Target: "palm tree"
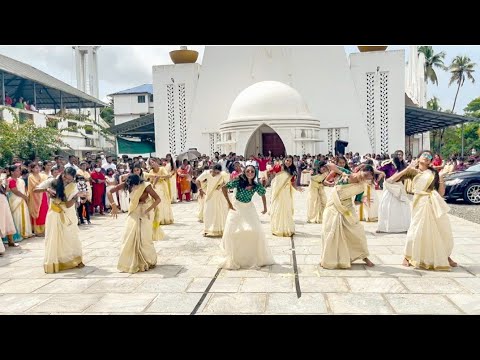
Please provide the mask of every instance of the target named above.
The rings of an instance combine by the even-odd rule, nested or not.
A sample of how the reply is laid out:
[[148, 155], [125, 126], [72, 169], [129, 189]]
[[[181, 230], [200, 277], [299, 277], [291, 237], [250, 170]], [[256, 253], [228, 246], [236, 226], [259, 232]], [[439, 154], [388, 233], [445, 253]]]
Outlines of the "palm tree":
[[[434, 97], [430, 99], [427, 103], [427, 109], [437, 111], [442, 111], [442, 108], [440, 107], [439, 100], [438, 98], [434, 96]], [[441, 136], [441, 132], [435, 129], [430, 131], [431, 137], [431, 145], [432, 149], [436, 150], [435, 144], [437, 136], [437, 134]]]
[[418, 53], [423, 53], [425, 56], [425, 79], [426, 83], [429, 79], [434, 85], [435, 83], [438, 87], [438, 82], [437, 75], [433, 67], [441, 68], [439, 69], [445, 70], [447, 69], [444, 64], [443, 61], [446, 55], [443, 51], [437, 54], [435, 54], [432, 46], [420, 46], [418, 49]]
[[471, 59], [467, 56], [458, 56], [453, 59], [452, 63], [449, 67], [449, 71], [451, 72], [451, 76], [449, 86], [455, 82], [459, 85], [458, 86], [452, 109], [452, 113], [454, 109], [456, 104], [459, 91], [461, 86], [463, 86], [465, 79], [467, 78], [473, 83], [476, 81], [472, 74], [476, 70], [472, 69], [477, 65], [471, 62]]
[[427, 103], [427, 109], [437, 111], [442, 111], [442, 108], [440, 107], [439, 100], [438, 98], [434, 96], [434, 97], [430, 99]]

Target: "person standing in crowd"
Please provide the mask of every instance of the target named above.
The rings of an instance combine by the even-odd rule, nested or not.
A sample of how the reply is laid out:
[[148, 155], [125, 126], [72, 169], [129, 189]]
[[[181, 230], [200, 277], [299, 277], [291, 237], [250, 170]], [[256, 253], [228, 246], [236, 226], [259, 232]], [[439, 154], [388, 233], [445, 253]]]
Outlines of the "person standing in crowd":
[[412, 265], [419, 268], [448, 271], [457, 266], [456, 262], [452, 260], [451, 256], [453, 249], [453, 235], [448, 215], [449, 207], [443, 198], [445, 191], [445, 181], [443, 176], [439, 176], [438, 172], [433, 166], [433, 155], [429, 150], [421, 151], [418, 161], [414, 161], [404, 170], [392, 176], [391, 181], [398, 181], [404, 176], [413, 177], [413, 192], [414, 192], [411, 223], [407, 233], [403, 265], [408, 266]]
[[8, 201], [7, 196], [6, 190], [2, 183], [0, 185], [0, 237], [3, 241], [0, 241], [0, 247], [4, 249], [0, 251], [1, 252], [6, 251], [2, 242], [6, 242], [10, 247], [15, 247], [19, 245], [15, 243], [14, 236], [17, 232]]
[[116, 166], [114, 162], [113, 164], [112, 156], [107, 156], [105, 160], [105, 158], [103, 154], [101, 157], [102, 163], [102, 169], [106, 171], [109, 169], [114, 169], [112, 170], [116, 171]]
[[169, 193], [170, 191], [171, 201], [172, 204], [176, 202], [177, 200], [178, 195], [176, 190], [177, 188], [176, 183], [177, 185], [177, 171], [174, 160], [173, 159], [171, 154], [166, 154], [166, 164], [165, 166], [167, 173], [171, 174], [169, 180], [168, 178]]
[[92, 208], [91, 212], [93, 215], [98, 207], [99, 209], [100, 215], [104, 215], [104, 209], [103, 198], [105, 191], [105, 183], [106, 179], [104, 174], [102, 173], [101, 168], [98, 163], [97, 164], [94, 170], [91, 174], [91, 178], [93, 191], [92, 200]]
[[149, 165], [151, 168], [150, 172], [144, 174], [144, 177], [149, 180], [152, 187], [161, 199], [160, 205], [156, 207], [154, 222], [154, 226], [174, 224], [174, 220], [171, 202], [171, 197], [169, 191], [169, 184], [170, 174], [164, 166], [160, 166], [161, 162], [158, 158], [149, 158]]
[[51, 172], [52, 166], [53, 168], [53, 163], [49, 161], [44, 161], [43, 163], [41, 175], [42, 174], [46, 175], [47, 178], [52, 176]]
[[[207, 178], [200, 183], [200, 188], [198, 188], [203, 190], [201, 192], [199, 191], [198, 201], [199, 210], [198, 213], [198, 218], [201, 223], [203, 223], [204, 206], [205, 202], [205, 194], [207, 190]], [[203, 169], [203, 173], [209, 171], [210, 167], [206, 164]]]
[[65, 169], [71, 167], [72, 167], [77, 171], [80, 169], [75, 165], [76, 159], [77, 158], [73, 155], [70, 155], [68, 158], [68, 162], [64, 167]]
[[318, 169], [318, 174], [311, 177], [307, 198], [307, 223], [322, 223], [322, 219], [324, 210], [327, 202], [327, 197], [324, 188], [323, 182], [328, 175], [329, 174], [329, 170], [326, 165], [326, 162], [322, 161], [324, 162], [319, 162], [316, 168]]
[[292, 156], [288, 155], [285, 159], [282, 165], [276, 165], [272, 170], [276, 175], [272, 182], [271, 209], [271, 230], [273, 235], [283, 237], [290, 237], [295, 234], [295, 226], [293, 217], [294, 211], [294, 207], [293, 190], [297, 190], [303, 193], [303, 189], [297, 186], [295, 182], [297, 175]]
[[[215, 164], [212, 170], [206, 171], [199, 176], [196, 181], [200, 192], [200, 196], [205, 196], [204, 213], [203, 217], [204, 223], [204, 236], [218, 237], [223, 235], [225, 223], [228, 212], [228, 204], [225, 200], [222, 194], [222, 187], [229, 181], [229, 177], [227, 173], [223, 172], [220, 164]], [[207, 180], [207, 190], [205, 194], [201, 187], [201, 183], [205, 180]]]
[[85, 180], [84, 176], [80, 175], [76, 175], [77, 186], [78, 192], [82, 195], [78, 197], [78, 205], [77, 210], [78, 212], [79, 224], [85, 224], [85, 218], [88, 224], [91, 224], [90, 219], [90, 210], [89, 212], [91, 201], [91, 190]]
[[266, 159], [262, 154], [258, 154], [258, 157], [254, 158], [254, 159], [258, 164], [259, 174], [259, 178], [261, 182], [263, 187], [265, 187], [267, 183], [268, 178], [267, 171], [267, 164], [270, 162], [271, 158], [271, 153], [269, 150], [269, 155]]
[[[256, 168], [251, 165], [247, 165], [244, 172], [237, 178], [229, 182], [222, 187], [223, 194], [228, 204], [229, 209], [222, 239], [222, 248], [225, 255], [225, 259], [220, 266], [225, 269], [258, 268], [265, 266], [274, 264], [274, 260], [266, 239], [260, 220], [255, 207], [251, 200], [255, 193], [262, 197], [263, 207], [262, 214], [266, 214], [267, 210], [266, 199], [265, 195], [266, 191], [263, 186], [255, 182]], [[233, 206], [230, 200], [227, 189], [236, 189], [235, 201]]]
[[346, 269], [351, 267], [351, 263], [360, 258], [370, 267], [375, 265], [368, 259], [369, 253], [365, 231], [356, 214], [352, 199], [356, 196], [364, 192], [366, 181], [373, 179], [374, 173], [374, 168], [370, 165], [362, 165], [361, 169], [355, 173], [347, 174], [339, 169], [334, 170], [340, 177], [328, 202], [323, 214], [322, 237], [322, 255], [320, 266], [327, 269], [335, 269], [339, 268]]
[[[29, 238], [34, 236], [32, 229], [28, 207], [28, 198], [26, 194], [25, 183], [20, 176], [21, 174], [20, 166], [14, 165], [9, 167], [11, 177], [8, 183], [10, 194], [9, 201], [10, 207], [16, 228], [17, 228], [21, 238]], [[22, 240], [17, 237], [19, 242]]]
[[[108, 168], [106, 171], [105, 179], [106, 189], [107, 194], [109, 192], [108, 191], [118, 185], [116, 180], [115, 180], [113, 168]], [[108, 199], [107, 197], [105, 205], [107, 209], [111, 208], [111, 205]], [[115, 195], [114, 200], [115, 203], [118, 207], [118, 200], [116, 196]]]
[[86, 195], [83, 193], [79, 193], [75, 182], [76, 170], [72, 167], [68, 167], [63, 174], [56, 179], [52, 178], [48, 179], [43, 182], [32, 191], [37, 192], [48, 192], [51, 199], [50, 206], [46, 219], [45, 248], [44, 269], [45, 273], [56, 273], [63, 270], [84, 267], [82, 256], [82, 246], [79, 235], [77, 216], [75, 209], [75, 205], [77, 197]]
[[181, 166], [177, 170], [177, 189], [179, 202], [183, 202], [183, 195], [185, 195], [186, 202], [190, 202], [191, 191], [191, 187], [192, 169], [187, 159], [184, 159]]
[[384, 171], [387, 179], [384, 183], [384, 191], [380, 202], [378, 216], [378, 224], [377, 233], [399, 233], [406, 232], [410, 225], [411, 213], [410, 206], [410, 202], [407, 195], [404, 184], [402, 183], [401, 179], [396, 182], [392, 181], [392, 176], [396, 173], [401, 172], [408, 166], [403, 158], [404, 154], [402, 150], [396, 150], [394, 158], [383, 162], [379, 170]]
[[242, 173], [242, 169], [240, 165], [240, 162], [236, 161], [234, 163], [234, 169], [231, 173], [230, 176], [230, 180], [233, 180], [240, 176], [243, 172]]
[[36, 163], [31, 163], [29, 167], [30, 169], [30, 173], [28, 180], [29, 196], [28, 194], [29, 202], [28, 200], [29, 209], [33, 231], [35, 235], [43, 237], [45, 232], [45, 226], [46, 218], [48, 210], [48, 199], [46, 193], [35, 193], [33, 190], [49, 177], [45, 175], [40, 173], [40, 166]]
[[119, 191], [128, 191], [130, 195], [130, 205], [124, 232], [117, 269], [122, 272], [135, 273], [140, 271], [143, 272], [155, 267], [157, 262], [157, 256], [153, 241], [153, 215], [151, 212], [160, 204], [161, 200], [150, 184], [142, 179], [139, 175], [134, 174], [130, 174], [124, 183], [118, 185], [107, 193], [110, 201], [113, 205], [112, 213], [112, 217], [116, 218], [119, 211], [118, 207], [113, 203], [113, 194]]

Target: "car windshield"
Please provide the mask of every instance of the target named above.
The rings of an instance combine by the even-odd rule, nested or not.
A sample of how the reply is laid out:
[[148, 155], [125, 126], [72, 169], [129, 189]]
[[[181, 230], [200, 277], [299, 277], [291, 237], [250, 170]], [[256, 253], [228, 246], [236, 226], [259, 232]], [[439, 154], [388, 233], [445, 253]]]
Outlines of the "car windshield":
[[480, 172], [480, 164], [479, 164], [472, 166], [465, 170], [467, 171], [476, 172]]

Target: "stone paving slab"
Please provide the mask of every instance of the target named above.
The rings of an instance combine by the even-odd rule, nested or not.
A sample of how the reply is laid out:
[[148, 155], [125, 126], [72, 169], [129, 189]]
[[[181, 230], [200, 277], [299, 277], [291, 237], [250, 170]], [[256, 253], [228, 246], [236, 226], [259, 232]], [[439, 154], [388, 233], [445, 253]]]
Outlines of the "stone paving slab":
[[[295, 193], [295, 210], [296, 232], [294, 238], [296, 268], [293, 263], [292, 239], [275, 237], [270, 232], [269, 215], [258, 215], [277, 264], [260, 269], [228, 271], [223, 269], [217, 274], [217, 266], [222, 261], [221, 238], [205, 238], [201, 235], [203, 226], [197, 219], [198, 203], [173, 204], [174, 217], [178, 223], [162, 227], [167, 237], [154, 243], [158, 256], [157, 267], [149, 271], [135, 274], [121, 273], [116, 268], [122, 240], [126, 215], [122, 214], [115, 220], [107, 216], [92, 216], [92, 225], [80, 226], [80, 237], [83, 247], [85, 268], [73, 269], [54, 274], [44, 274], [43, 267], [44, 238], [33, 238], [22, 241], [20, 248], [8, 249], [0, 259], [0, 314], [189, 314], [198, 306], [197, 315], [232, 314], [480, 314], [480, 225], [450, 215], [455, 244], [452, 256], [460, 265], [449, 272], [435, 272], [401, 266], [405, 234], [376, 234], [377, 223], [364, 223], [371, 259], [377, 266], [368, 269], [360, 260], [347, 270], [326, 270], [319, 266], [322, 248], [322, 224], [306, 224], [306, 193]], [[218, 276], [201, 303], [201, 299], [216, 273]], [[256, 209], [261, 210], [261, 198], [255, 198]]]

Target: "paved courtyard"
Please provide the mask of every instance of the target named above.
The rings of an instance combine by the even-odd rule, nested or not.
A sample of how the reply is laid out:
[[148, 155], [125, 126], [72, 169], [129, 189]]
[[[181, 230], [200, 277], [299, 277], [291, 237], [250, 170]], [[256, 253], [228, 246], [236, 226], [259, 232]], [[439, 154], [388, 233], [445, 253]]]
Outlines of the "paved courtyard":
[[[163, 227], [168, 238], [155, 244], [158, 254], [158, 266], [149, 272], [133, 274], [118, 273], [116, 267], [126, 215], [121, 215], [116, 221], [109, 217], [93, 217], [93, 225], [80, 227], [86, 267], [47, 275], [43, 271], [44, 238], [39, 238], [23, 241], [20, 249], [9, 249], [0, 260], [0, 313], [7, 314], [284, 314], [480, 314], [480, 225], [452, 216], [451, 220], [454, 228], [455, 245], [453, 257], [460, 265], [451, 272], [437, 272], [417, 270], [401, 266], [405, 235], [375, 234], [376, 223], [365, 223], [371, 260], [377, 265], [369, 269], [360, 263], [347, 270], [326, 270], [319, 268], [321, 224], [305, 224], [306, 196], [305, 192], [296, 194], [296, 234], [293, 239], [273, 237], [270, 233], [269, 215], [260, 215], [277, 264], [260, 270], [236, 271], [216, 270], [221, 254], [219, 246], [221, 240], [201, 237], [202, 224], [197, 221], [197, 202], [177, 204], [173, 207], [176, 224]], [[256, 197], [257, 210], [261, 209], [261, 199]]]

